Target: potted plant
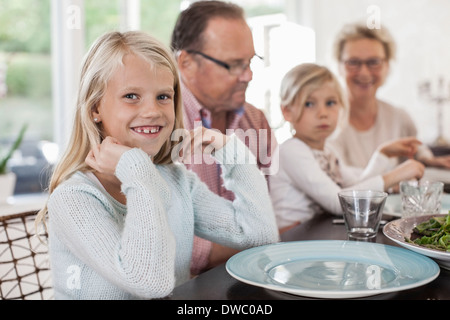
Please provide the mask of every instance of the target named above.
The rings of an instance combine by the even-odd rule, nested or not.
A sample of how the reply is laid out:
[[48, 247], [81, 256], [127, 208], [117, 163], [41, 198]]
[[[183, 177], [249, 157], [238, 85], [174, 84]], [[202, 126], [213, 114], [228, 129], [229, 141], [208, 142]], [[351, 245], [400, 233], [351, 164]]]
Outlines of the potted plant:
[[21, 129], [18, 136], [5, 155], [0, 154], [0, 203], [4, 203], [7, 201], [8, 197], [12, 195], [14, 191], [16, 180], [16, 175], [12, 172], [9, 171], [7, 166], [8, 162], [14, 153], [20, 146], [22, 142], [27, 127], [26, 123]]

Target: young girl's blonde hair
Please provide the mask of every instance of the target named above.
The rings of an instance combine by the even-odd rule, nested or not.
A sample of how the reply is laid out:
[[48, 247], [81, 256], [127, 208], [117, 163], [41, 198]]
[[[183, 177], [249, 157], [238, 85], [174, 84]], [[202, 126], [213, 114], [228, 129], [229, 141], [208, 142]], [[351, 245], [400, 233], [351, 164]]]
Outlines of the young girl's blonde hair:
[[286, 73], [281, 82], [280, 93], [280, 102], [281, 108], [290, 108], [294, 111], [294, 119], [299, 120], [301, 116], [305, 102], [313, 91], [318, 89], [327, 82], [332, 82], [334, 85], [344, 112], [341, 113], [341, 117], [345, 117], [348, 106], [342, 87], [334, 74], [326, 67], [311, 63], [304, 63], [296, 66]]
[[[50, 180], [49, 189], [50, 195], [56, 187], [66, 180], [77, 171], [89, 171], [90, 169], [85, 163], [85, 158], [91, 149], [102, 142], [104, 135], [101, 123], [97, 124], [93, 118], [93, 111], [95, 111], [105, 92], [108, 82], [119, 66], [123, 65], [123, 57], [128, 54], [135, 54], [146, 60], [151, 68], [160, 67], [168, 69], [173, 75], [175, 92], [174, 101], [175, 121], [173, 130], [183, 128], [182, 107], [179, 77], [175, 61], [171, 52], [163, 45], [153, 37], [145, 33], [136, 31], [122, 33], [118, 32], [110, 32], [100, 37], [92, 46], [85, 57], [82, 67], [72, 134], [68, 145], [61, 159], [55, 168]], [[161, 149], [151, 160], [156, 164], [172, 164], [171, 151], [178, 141], [167, 140]], [[38, 214], [36, 218], [36, 231], [39, 224], [44, 221], [47, 210], [46, 205]]]

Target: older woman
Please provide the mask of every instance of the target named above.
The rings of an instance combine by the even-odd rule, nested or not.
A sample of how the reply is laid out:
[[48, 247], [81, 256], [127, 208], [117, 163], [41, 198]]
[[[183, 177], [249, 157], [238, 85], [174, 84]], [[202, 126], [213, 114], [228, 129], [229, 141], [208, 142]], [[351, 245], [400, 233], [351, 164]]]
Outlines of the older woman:
[[[377, 29], [370, 29], [364, 24], [351, 24], [345, 26], [338, 35], [335, 44], [335, 57], [339, 64], [339, 71], [345, 79], [350, 107], [348, 122], [330, 140], [329, 145], [339, 154], [341, 159], [349, 165], [359, 167], [365, 167], [373, 153], [381, 143], [398, 138], [417, 135], [417, 130], [413, 120], [405, 110], [398, 108], [378, 99], [376, 95], [377, 91], [384, 83], [389, 71], [390, 62], [395, 56], [395, 44], [390, 34], [385, 28]], [[421, 146], [416, 158], [428, 166], [450, 168], [450, 156], [435, 157], [427, 147]]]

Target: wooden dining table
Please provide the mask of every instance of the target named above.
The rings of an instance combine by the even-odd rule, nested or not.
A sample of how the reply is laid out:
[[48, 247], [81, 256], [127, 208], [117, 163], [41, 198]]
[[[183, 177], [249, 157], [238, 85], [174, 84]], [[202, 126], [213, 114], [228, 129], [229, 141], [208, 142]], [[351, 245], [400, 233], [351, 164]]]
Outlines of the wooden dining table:
[[[291, 294], [264, 288], [244, 283], [234, 278], [226, 271], [225, 264], [222, 264], [204, 273], [175, 288], [173, 292], [167, 299], [172, 300], [303, 300], [311, 298]], [[281, 236], [281, 241], [285, 242], [292, 241], [319, 240], [347, 240], [345, 225], [341, 223], [337, 223], [333, 222], [336, 217], [328, 214], [317, 215], [317, 216], [311, 220], [285, 232]], [[410, 289], [354, 299], [377, 300], [450, 300], [450, 271], [440, 267], [440, 272], [438, 277], [425, 285]], [[381, 226], [376, 238], [377, 243], [393, 246], [398, 246], [397, 244], [386, 237], [382, 232]], [[390, 219], [394, 217], [386, 217]]]

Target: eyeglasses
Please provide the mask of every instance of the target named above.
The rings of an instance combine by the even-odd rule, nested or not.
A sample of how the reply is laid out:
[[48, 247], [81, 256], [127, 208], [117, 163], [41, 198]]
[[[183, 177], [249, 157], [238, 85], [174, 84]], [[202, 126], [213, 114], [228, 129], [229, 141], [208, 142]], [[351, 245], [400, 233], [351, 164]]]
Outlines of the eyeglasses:
[[[243, 63], [229, 64], [223, 61], [214, 58], [199, 51], [193, 50], [186, 50], [188, 53], [193, 54], [197, 54], [208, 60], [209, 60], [222, 67], [226, 69], [230, 74], [231, 75], [238, 76], [242, 75], [245, 71], [250, 66], [250, 62], [248, 63]], [[259, 59], [263, 60], [263, 57], [260, 56], [256, 54], [255, 53], [254, 57], [258, 57]], [[251, 61], [254, 58], [252, 57]]]
[[366, 60], [355, 59], [351, 59], [343, 61], [346, 67], [349, 71], [356, 71], [360, 70], [361, 67], [364, 63], [368, 68], [369, 70], [376, 71], [380, 69], [385, 61], [385, 59], [383, 58], [374, 58]]

